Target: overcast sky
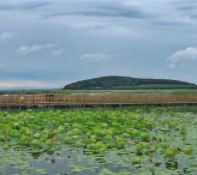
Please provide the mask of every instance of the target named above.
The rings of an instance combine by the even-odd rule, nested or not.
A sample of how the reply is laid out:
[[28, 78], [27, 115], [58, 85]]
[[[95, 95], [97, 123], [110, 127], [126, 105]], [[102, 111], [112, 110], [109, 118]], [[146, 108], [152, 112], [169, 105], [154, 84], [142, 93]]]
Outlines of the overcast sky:
[[0, 0], [0, 87], [11, 86], [56, 87], [62, 87], [67, 84], [79, 80], [108, 75], [118, 75], [134, 77], [153, 78], [166, 78], [182, 80], [197, 83], [197, 0]]

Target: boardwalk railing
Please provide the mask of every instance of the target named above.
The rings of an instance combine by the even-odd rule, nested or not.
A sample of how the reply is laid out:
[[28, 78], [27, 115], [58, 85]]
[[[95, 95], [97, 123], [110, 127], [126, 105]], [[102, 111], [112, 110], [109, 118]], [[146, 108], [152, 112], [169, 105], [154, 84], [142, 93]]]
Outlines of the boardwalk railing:
[[162, 94], [164, 95], [135, 95], [129, 94], [127, 95], [20, 95], [0, 96], [0, 106], [31, 105], [90, 105], [99, 104], [97, 105], [108, 104], [192, 104], [196, 103], [197, 105], [197, 95], [192, 94], [190, 95], [168, 95]]

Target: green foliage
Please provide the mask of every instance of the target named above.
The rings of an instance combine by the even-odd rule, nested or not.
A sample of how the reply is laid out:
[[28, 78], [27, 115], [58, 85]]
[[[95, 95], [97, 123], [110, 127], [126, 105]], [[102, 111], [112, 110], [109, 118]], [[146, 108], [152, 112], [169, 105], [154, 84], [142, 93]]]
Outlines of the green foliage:
[[134, 157], [133, 162], [133, 164], [141, 164], [142, 161], [140, 157], [139, 156], [135, 156], [137, 157]]
[[125, 142], [123, 138], [119, 137], [118, 138], [117, 136], [116, 141], [117, 148], [122, 149], [120, 148], [124, 148], [125, 144]]
[[167, 149], [165, 153], [165, 157], [173, 159], [171, 158], [174, 158], [178, 153], [178, 152], [177, 148], [171, 148]]
[[149, 168], [149, 169], [151, 173], [151, 175], [156, 175], [155, 168], [153, 167], [155, 166]]
[[[63, 111], [57, 110], [35, 111], [31, 110], [18, 112], [4, 112], [0, 111], [0, 160], [1, 165], [8, 157], [8, 153], [12, 158], [17, 154], [22, 156], [22, 161], [26, 160], [31, 161], [30, 155], [36, 156], [36, 154], [42, 155], [40, 160], [35, 162], [41, 163], [46, 161], [52, 163], [57, 158], [59, 166], [61, 159], [64, 166], [69, 165], [74, 172], [82, 171], [86, 174], [90, 172], [84, 172], [90, 170], [85, 167], [78, 169], [80, 163], [84, 165], [97, 167], [94, 173], [98, 174], [101, 166], [113, 166], [126, 171], [114, 172], [109, 172], [112, 174], [130, 175], [131, 174], [147, 174], [164, 171], [171, 174], [183, 170], [183, 166], [186, 167], [183, 171], [192, 171], [192, 174], [196, 174], [195, 169], [196, 165], [194, 160], [197, 160], [196, 135], [197, 130], [196, 127], [197, 121], [196, 114], [188, 113], [179, 113], [169, 112], [168, 109], [154, 110], [148, 110], [148, 113], [145, 109], [129, 110], [111, 110], [69, 110]], [[7, 161], [8, 166], [12, 163], [15, 169], [20, 167], [10, 161]], [[4, 164], [0, 168], [4, 170], [9, 167]], [[26, 118], [25, 122], [23, 121], [24, 115]], [[23, 170], [29, 166], [23, 166]], [[109, 170], [104, 173], [107, 174]], [[45, 171], [43, 174], [47, 174]]]
[[114, 89], [112, 90], [119, 89], [132, 89], [133, 87], [137, 88], [151, 89], [165, 89], [172, 88], [170, 89], [177, 88], [180, 86], [187, 88], [187, 87], [192, 88], [192, 87], [195, 88], [197, 87], [193, 84], [181, 81], [174, 80], [160, 79], [144, 79], [127, 77], [115, 76], [105, 76], [107, 77], [93, 78], [95, 79], [85, 80], [81, 81], [67, 85], [63, 88], [66, 89], [78, 90], [87, 89], [91, 90], [95, 89], [99, 90], [100, 89]]

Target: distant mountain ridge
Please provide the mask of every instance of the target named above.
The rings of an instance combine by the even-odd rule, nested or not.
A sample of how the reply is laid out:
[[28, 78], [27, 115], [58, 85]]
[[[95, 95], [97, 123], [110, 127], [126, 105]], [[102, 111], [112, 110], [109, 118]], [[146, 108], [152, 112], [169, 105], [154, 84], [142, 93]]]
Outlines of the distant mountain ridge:
[[156, 86], [160, 87], [165, 85], [166, 87], [170, 87], [170, 86], [174, 87], [177, 86], [188, 87], [193, 86], [197, 87], [195, 84], [190, 83], [182, 81], [165, 79], [160, 79], [140, 78], [135, 78], [120, 76], [104, 76], [106, 77], [102, 77], [84, 80], [73, 83], [70, 84], [65, 86], [64, 89], [77, 90], [90, 90], [103, 89], [101, 90], [108, 89], [118, 90], [121, 89], [131, 89], [134, 87], [140, 87], [145, 86], [149, 87], [153, 86], [156, 87]]

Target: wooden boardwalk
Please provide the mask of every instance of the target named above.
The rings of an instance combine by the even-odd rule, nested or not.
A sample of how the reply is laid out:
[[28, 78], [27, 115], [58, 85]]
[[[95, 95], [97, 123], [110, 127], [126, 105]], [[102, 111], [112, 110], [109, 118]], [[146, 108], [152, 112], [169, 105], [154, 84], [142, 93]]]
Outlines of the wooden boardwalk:
[[87, 106], [96, 105], [142, 105], [154, 105], [187, 104], [197, 104], [197, 95], [192, 94], [182, 95], [164, 95], [166, 94], [160, 95], [135, 95], [129, 94], [127, 95], [15, 95], [5, 96], [1, 95], [0, 98], [0, 107], [14, 107], [27, 106], [25, 107], [34, 106], [84, 106], [89, 105]]

